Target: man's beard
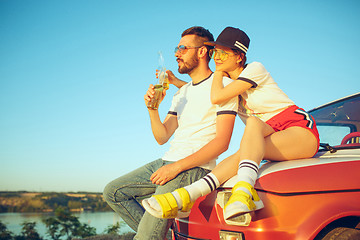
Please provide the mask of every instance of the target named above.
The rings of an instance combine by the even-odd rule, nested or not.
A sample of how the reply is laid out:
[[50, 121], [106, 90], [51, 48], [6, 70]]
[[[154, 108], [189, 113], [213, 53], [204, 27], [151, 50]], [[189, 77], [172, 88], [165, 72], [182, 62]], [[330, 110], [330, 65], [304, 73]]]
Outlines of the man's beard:
[[184, 64], [178, 67], [178, 72], [181, 74], [188, 74], [192, 72], [199, 64], [199, 60], [196, 57], [194, 53], [194, 55], [188, 62], [184, 62], [181, 58], [180, 61]]

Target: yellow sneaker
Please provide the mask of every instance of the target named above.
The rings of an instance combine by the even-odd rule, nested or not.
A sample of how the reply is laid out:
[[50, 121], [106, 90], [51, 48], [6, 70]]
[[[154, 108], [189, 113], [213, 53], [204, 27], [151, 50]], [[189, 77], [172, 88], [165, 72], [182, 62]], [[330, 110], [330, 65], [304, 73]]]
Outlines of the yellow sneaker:
[[241, 181], [234, 185], [232, 190], [232, 194], [229, 199], [224, 208], [224, 218], [227, 220], [233, 217], [254, 211], [263, 208], [264, 206], [255, 189], [248, 182]]
[[179, 195], [181, 199], [182, 203], [182, 207], [179, 211], [175, 197], [170, 193], [155, 195], [151, 196], [156, 200], [160, 207], [161, 211], [154, 209], [149, 203], [149, 198], [143, 200], [142, 203], [145, 210], [155, 217], [160, 218], [164, 218], [168, 219], [175, 218], [185, 218], [189, 216], [192, 207], [195, 202], [191, 202], [189, 194], [183, 187], [179, 189], [175, 190]]

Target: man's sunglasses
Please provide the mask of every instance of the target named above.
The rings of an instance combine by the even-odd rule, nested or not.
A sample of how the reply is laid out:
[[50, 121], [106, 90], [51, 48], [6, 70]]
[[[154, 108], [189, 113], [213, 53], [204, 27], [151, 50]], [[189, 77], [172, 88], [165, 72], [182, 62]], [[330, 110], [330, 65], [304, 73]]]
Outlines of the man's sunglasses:
[[202, 47], [203, 46], [191, 47], [193, 46], [189, 46], [179, 45], [181, 46], [177, 46], [174, 50], [175, 54], [179, 52], [180, 54], [184, 54], [186, 53], [188, 49], [194, 49]]

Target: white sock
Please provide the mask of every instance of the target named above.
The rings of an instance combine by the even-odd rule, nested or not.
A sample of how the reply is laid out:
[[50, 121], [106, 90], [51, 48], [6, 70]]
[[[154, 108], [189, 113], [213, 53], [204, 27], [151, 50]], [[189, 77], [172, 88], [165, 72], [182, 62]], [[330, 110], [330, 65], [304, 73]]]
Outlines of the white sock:
[[[213, 173], [209, 173], [204, 177], [193, 183], [183, 188], [189, 193], [190, 199], [191, 202], [195, 202], [199, 197], [204, 196], [215, 190], [220, 184], [218, 180], [214, 174]], [[178, 193], [174, 191], [172, 193], [176, 200], [178, 205], [178, 208], [181, 209], [182, 207], [182, 201]]]
[[248, 182], [253, 187], [258, 176], [258, 170], [259, 168], [257, 163], [251, 160], [242, 160], [239, 164], [239, 166], [237, 174], [237, 181], [243, 181]]
[[188, 186], [184, 187], [188, 192], [190, 196], [191, 201], [193, 202], [198, 198], [206, 195], [218, 188], [220, 184], [217, 178], [213, 173], [209, 173], [209, 174]]

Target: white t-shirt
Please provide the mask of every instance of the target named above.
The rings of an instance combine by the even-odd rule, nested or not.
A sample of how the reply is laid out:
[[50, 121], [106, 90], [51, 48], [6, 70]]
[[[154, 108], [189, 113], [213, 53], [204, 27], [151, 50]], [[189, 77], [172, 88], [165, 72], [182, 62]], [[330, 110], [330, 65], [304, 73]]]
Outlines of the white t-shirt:
[[238, 80], [249, 82], [253, 85], [250, 89], [243, 93], [241, 95], [238, 112], [240, 116], [244, 114], [249, 115], [253, 115], [258, 117], [265, 122], [275, 115], [279, 113], [285, 108], [295, 104], [278, 86], [269, 73], [261, 63], [257, 62], [254, 62], [247, 65], [246, 67], [241, 73]]
[[[162, 158], [163, 160], [176, 161], [184, 158], [198, 151], [205, 145], [215, 138], [216, 134], [216, 117], [220, 114], [231, 114], [236, 115], [238, 107], [238, 98], [235, 97], [227, 102], [219, 105], [215, 105], [211, 103], [210, 98], [211, 87], [213, 79], [213, 73], [209, 77], [196, 84], [190, 82], [180, 88], [173, 98], [169, 113], [177, 116], [178, 122], [178, 126], [170, 143], [170, 149], [166, 152]], [[216, 158], [201, 166], [200, 167], [211, 170], [216, 166]], [[224, 86], [233, 81], [228, 78], [223, 78]]]

